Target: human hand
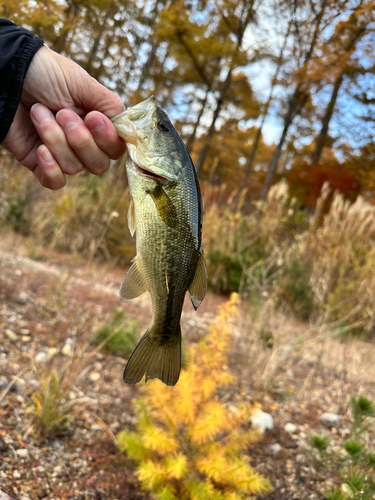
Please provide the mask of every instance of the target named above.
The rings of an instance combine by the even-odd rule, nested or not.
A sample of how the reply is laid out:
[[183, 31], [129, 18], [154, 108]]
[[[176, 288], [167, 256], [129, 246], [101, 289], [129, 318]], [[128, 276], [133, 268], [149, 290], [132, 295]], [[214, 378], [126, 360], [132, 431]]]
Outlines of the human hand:
[[72, 175], [84, 169], [97, 175], [109, 169], [110, 159], [118, 159], [125, 151], [125, 143], [117, 134], [114, 126], [107, 116], [112, 116], [122, 112], [124, 108], [121, 98], [101, 85], [77, 64], [46, 47], [41, 47], [35, 55], [29, 67], [24, 83], [20, 102], [14, 120], [2, 145], [12, 153], [20, 163], [32, 171], [42, 185], [54, 190], [63, 187], [66, 183], [65, 174]]

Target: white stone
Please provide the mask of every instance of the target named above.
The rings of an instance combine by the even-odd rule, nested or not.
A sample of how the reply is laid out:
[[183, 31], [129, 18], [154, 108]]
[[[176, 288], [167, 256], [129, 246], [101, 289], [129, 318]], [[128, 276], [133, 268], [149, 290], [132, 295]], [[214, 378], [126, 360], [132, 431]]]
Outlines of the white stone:
[[16, 341], [17, 339], [17, 334], [11, 330], [10, 329], [6, 329], [4, 333], [5, 333], [6, 337], [11, 341]]
[[263, 434], [268, 430], [272, 430], [273, 428], [273, 417], [269, 414], [265, 412], [258, 408], [259, 409], [255, 409], [251, 416], [251, 423], [254, 428], [258, 430]]
[[13, 476], [16, 480], [17, 479], [21, 478], [21, 475], [19, 471], [18, 470], [14, 470], [13, 472]]
[[17, 302], [21, 304], [26, 304], [26, 303], [28, 300], [28, 295], [24, 292], [22, 292], [18, 295]]
[[337, 414], [328, 412], [323, 414], [320, 417], [321, 424], [327, 427], [330, 427], [339, 428], [340, 423], [339, 421], [339, 417]]
[[101, 376], [100, 373], [96, 372], [92, 372], [89, 376], [89, 379], [94, 382], [98, 381], [99, 380]]
[[17, 449], [16, 452], [18, 457], [23, 458], [24, 458], [28, 457], [29, 453], [27, 448], [20, 448], [22, 449]]
[[64, 356], [68, 356], [67, 357], [72, 355], [74, 346], [74, 342], [72, 339], [68, 338], [69, 339], [66, 339], [65, 343], [61, 351]]
[[0, 500], [15, 500], [7, 494], [1, 490], [0, 491]]
[[288, 422], [284, 427], [285, 432], [287, 432], [289, 434], [294, 434], [297, 430], [297, 426], [295, 424]]
[[280, 444], [278, 443], [274, 443], [274, 444], [269, 446], [269, 448], [270, 452], [274, 455], [278, 455], [282, 448]]
[[48, 361], [49, 357], [47, 353], [44, 352], [40, 352], [36, 354], [35, 359], [35, 363], [44, 363]]

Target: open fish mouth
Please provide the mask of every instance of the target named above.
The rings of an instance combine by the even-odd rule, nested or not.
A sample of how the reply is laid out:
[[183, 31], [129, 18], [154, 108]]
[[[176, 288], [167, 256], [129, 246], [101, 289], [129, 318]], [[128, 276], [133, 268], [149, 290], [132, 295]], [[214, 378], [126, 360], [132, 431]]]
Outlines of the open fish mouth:
[[136, 169], [140, 174], [158, 182], [168, 182], [168, 179], [157, 174], [153, 172], [142, 167], [138, 164], [133, 161], [132, 161], [134, 166]]

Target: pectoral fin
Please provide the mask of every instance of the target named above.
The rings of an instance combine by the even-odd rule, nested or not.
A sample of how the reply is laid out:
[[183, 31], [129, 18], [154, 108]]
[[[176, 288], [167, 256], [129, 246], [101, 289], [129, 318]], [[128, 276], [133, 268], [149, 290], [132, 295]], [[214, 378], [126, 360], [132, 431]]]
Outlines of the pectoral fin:
[[147, 193], [152, 197], [158, 212], [161, 218], [166, 225], [172, 228], [178, 227], [179, 222], [179, 218], [175, 207], [167, 194], [162, 187], [158, 184], [154, 190]]
[[199, 258], [195, 274], [192, 282], [189, 288], [189, 295], [195, 310], [198, 308], [204, 297], [206, 292], [207, 286], [207, 270], [204, 255], [202, 251]]
[[119, 293], [121, 297], [125, 300], [131, 300], [140, 296], [148, 291], [143, 279], [139, 266], [138, 262], [137, 257], [135, 257], [132, 264], [125, 277], [121, 285]]
[[136, 228], [135, 208], [134, 205], [133, 198], [131, 197], [127, 216], [128, 220], [128, 225], [131, 235], [133, 236], [135, 232]]

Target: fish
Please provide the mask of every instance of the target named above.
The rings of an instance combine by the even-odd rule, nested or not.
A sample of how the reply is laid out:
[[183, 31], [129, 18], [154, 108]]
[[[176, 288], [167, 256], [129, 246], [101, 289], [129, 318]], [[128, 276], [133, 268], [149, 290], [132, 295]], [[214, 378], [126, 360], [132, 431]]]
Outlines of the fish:
[[152, 321], [126, 364], [123, 377], [125, 383], [135, 384], [145, 376], [145, 382], [156, 377], [169, 386], [174, 386], [179, 379], [181, 367], [181, 329], [180, 322], [185, 296], [188, 292], [195, 311], [205, 297], [207, 286], [207, 269], [202, 244], [202, 201], [198, 178], [193, 162], [185, 145], [165, 112], [157, 105], [156, 97], [152, 96], [111, 119], [119, 136], [126, 140], [127, 150], [126, 169], [131, 199], [128, 214], [128, 225], [131, 235], [136, 234], [136, 254], [120, 288], [120, 296], [125, 300], [132, 300], [148, 292], [151, 296], [152, 306]]

